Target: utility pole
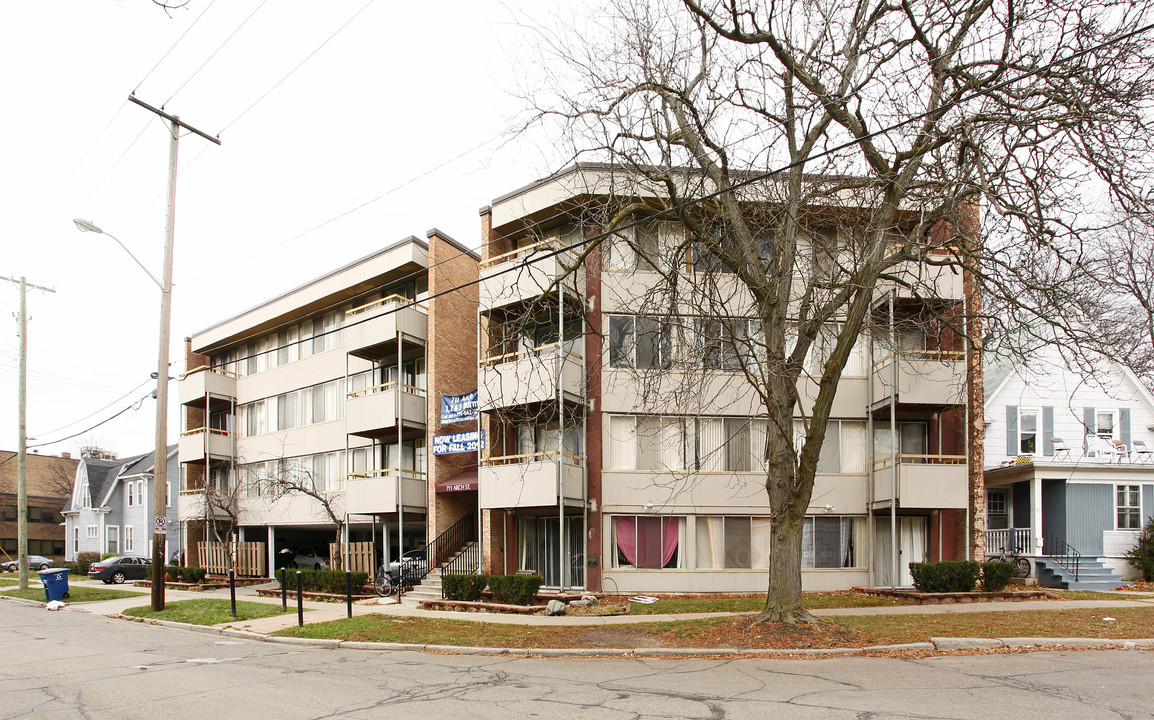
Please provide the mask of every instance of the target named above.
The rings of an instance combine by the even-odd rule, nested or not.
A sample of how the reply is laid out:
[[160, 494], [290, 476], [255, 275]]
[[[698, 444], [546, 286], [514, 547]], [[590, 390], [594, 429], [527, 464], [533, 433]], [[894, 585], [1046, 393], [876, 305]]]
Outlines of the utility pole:
[[174, 240], [176, 188], [179, 134], [182, 127], [218, 145], [221, 141], [183, 122], [177, 117], [149, 105], [130, 95], [128, 100], [156, 114], [169, 122], [171, 134], [166, 219], [164, 263], [161, 286], [161, 309], [157, 380], [156, 442], [153, 475], [153, 508], [151, 606], [153, 611], [162, 611], [165, 606], [164, 568], [165, 564], [165, 544], [167, 533], [167, 501], [169, 490], [167, 480], [167, 428], [172, 272]]
[[17, 504], [19, 589], [28, 589], [27, 515], [26, 444], [26, 384], [27, 362], [27, 323], [26, 300], [27, 288], [31, 287], [45, 292], [56, 293], [54, 289], [27, 283], [26, 278], [22, 275], [18, 280], [11, 277], [5, 278], [20, 286], [20, 307], [18, 321], [19, 349], [18, 396], [18, 427]]

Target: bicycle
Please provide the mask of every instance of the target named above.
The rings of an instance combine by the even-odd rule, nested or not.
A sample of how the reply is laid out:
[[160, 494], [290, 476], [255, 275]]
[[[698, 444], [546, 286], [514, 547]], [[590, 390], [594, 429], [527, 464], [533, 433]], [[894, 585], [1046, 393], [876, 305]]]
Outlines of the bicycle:
[[374, 588], [378, 596], [383, 597], [391, 596], [397, 590], [397, 586], [393, 581], [391, 575], [386, 567], [382, 565], [377, 570], [374, 580]]
[[1030, 576], [1032, 564], [1029, 558], [1020, 556], [1020, 547], [1014, 546], [1012, 553], [1008, 547], [1004, 546], [1001, 553], [995, 560], [1011, 563], [1016, 567], [1012, 577], [1019, 578], [1026, 578]]

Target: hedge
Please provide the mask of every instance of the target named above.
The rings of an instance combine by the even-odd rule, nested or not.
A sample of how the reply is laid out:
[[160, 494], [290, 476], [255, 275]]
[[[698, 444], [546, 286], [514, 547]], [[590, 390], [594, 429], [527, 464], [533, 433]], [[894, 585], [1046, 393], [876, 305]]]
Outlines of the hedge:
[[518, 605], [527, 605], [532, 604], [543, 581], [542, 577], [534, 575], [493, 575], [488, 578], [489, 587], [494, 601], [498, 603]]
[[[300, 573], [302, 591], [344, 595], [346, 591], [346, 573], [342, 570], [323, 569], [319, 570], [311, 569], [282, 569], [277, 571], [276, 579], [283, 584], [287, 584], [288, 591], [296, 591], [296, 573]], [[351, 573], [352, 587], [354, 594], [359, 594], [362, 588], [368, 581], [368, 573], [361, 571], [355, 571]]]
[[442, 576], [442, 587], [445, 598], [449, 600], [476, 601], [480, 599], [482, 593], [489, 582], [491, 576], [482, 574], [452, 574]]
[[1005, 590], [1016, 569], [1015, 564], [1010, 562], [994, 560], [982, 563], [981, 591], [986, 592], [999, 592]]
[[944, 561], [936, 563], [923, 563], [911, 562], [909, 566], [915, 587], [919, 592], [930, 593], [973, 592], [976, 588], [981, 567], [980, 563], [973, 561]]
[[1154, 518], [1151, 518], [1139, 536], [1134, 547], [1127, 551], [1125, 555], [1131, 565], [1142, 574], [1143, 580], [1148, 581], [1154, 580]]
[[199, 567], [165, 566], [165, 572], [166, 576], [170, 581], [194, 584], [202, 584], [207, 573], [206, 568]]

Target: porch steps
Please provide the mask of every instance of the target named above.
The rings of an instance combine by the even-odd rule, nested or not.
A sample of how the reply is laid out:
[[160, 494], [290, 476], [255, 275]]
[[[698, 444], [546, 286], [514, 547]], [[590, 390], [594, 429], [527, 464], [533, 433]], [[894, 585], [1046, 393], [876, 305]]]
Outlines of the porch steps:
[[1079, 571], [1077, 580], [1073, 580], [1073, 572], [1061, 566], [1054, 558], [1043, 556], [1035, 559], [1035, 571], [1039, 584], [1048, 587], [1070, 590], [1111, 590], [1131, 584], [1117, 575], [1096, 557], [1081, 557], [1078, 566]]
[[[402, 604], [417, 606], [423, 600], [442, 600], [441, 566], [430, 570], [424, 579], [414, 586], [412, 590], [404, 594], [402, 598]], [[474, 546], [476, 542], [469, 542], [451, 558], [445, 564], [449, 563]]]

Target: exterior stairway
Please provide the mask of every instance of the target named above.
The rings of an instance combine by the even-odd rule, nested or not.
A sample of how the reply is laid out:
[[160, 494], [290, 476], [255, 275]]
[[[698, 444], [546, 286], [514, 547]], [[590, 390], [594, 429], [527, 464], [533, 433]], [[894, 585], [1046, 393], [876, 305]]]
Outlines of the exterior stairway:
[[1035, 571], [1039, 584], [1047, 587], [1071, 590], [1112, 590], [1130, 584], [1107, 568], [1098, 557], [1080, 557], [1078, 565], [1078, 579], [1074, 581], [1074, 573], [1060, 565], [1054, 558], [1042, 556], [1035, 558]]
[[[443, 566], [431, 569], [425, 578], [402, 596], [401, 604], [417, 606], [421, 600], [442, 600], [441, 575]], [[470, 542], [444, 564], [448, 565], [459, 556], [468, 552], [476, 543]]]

